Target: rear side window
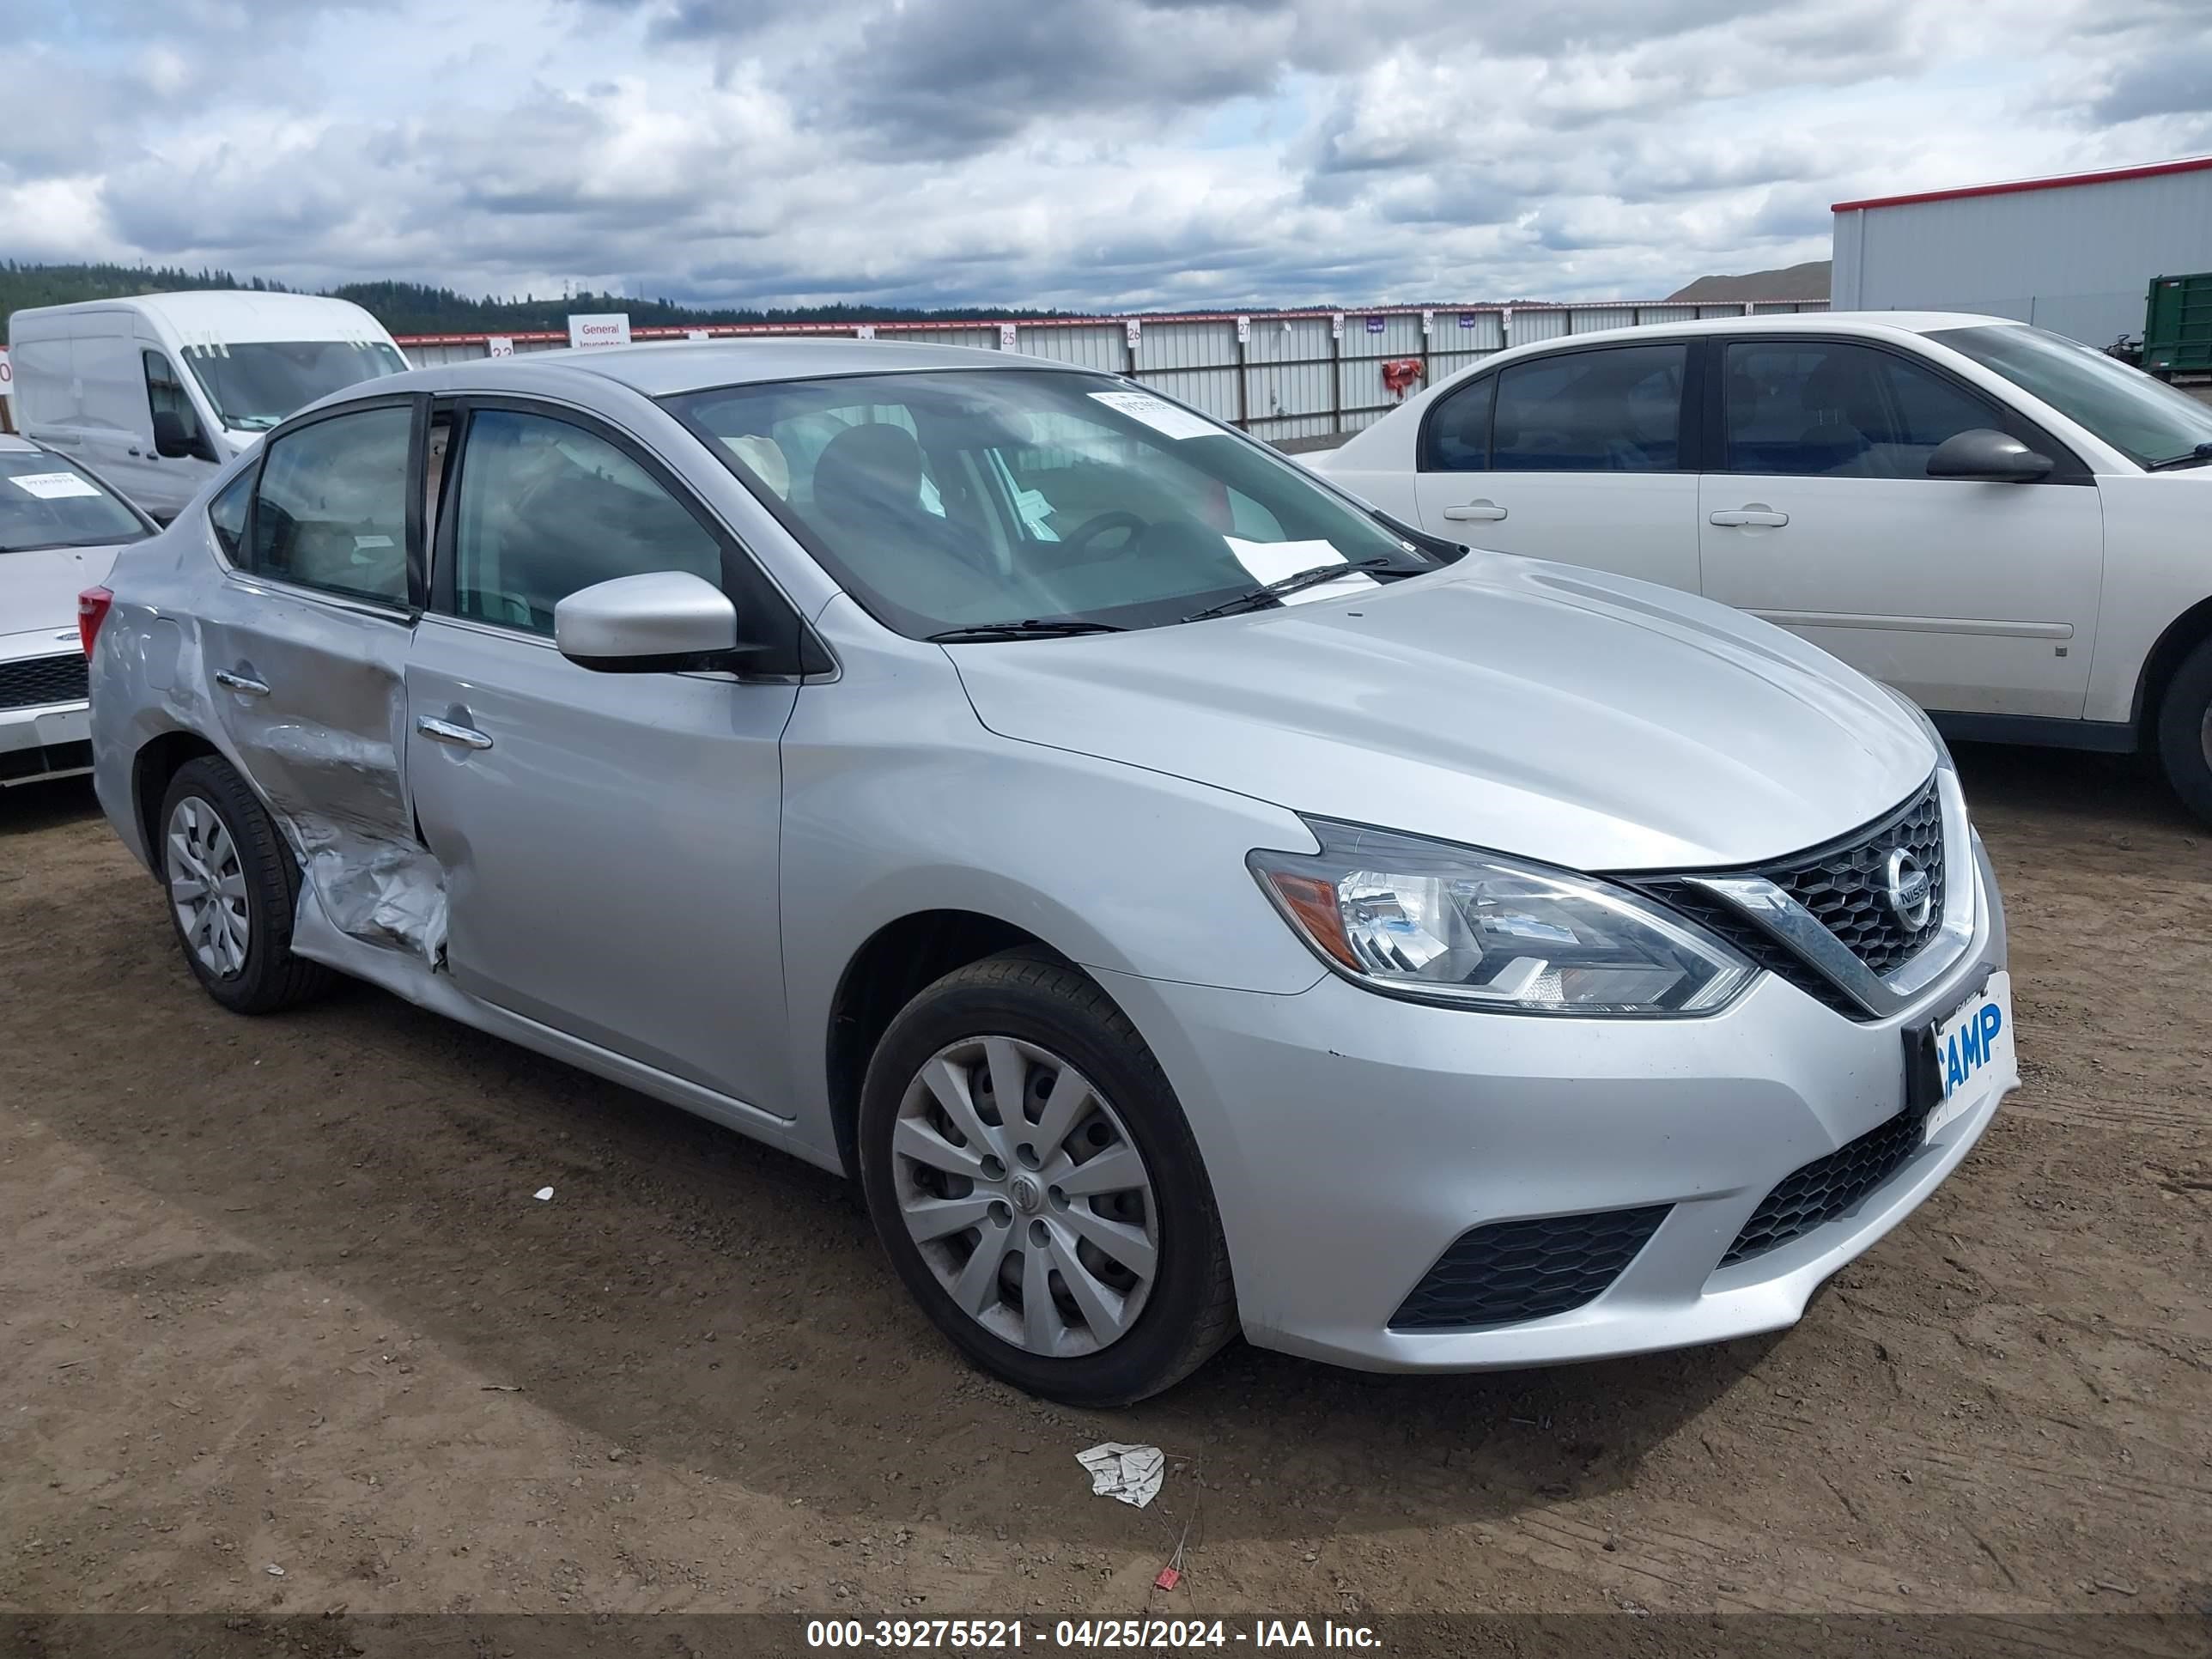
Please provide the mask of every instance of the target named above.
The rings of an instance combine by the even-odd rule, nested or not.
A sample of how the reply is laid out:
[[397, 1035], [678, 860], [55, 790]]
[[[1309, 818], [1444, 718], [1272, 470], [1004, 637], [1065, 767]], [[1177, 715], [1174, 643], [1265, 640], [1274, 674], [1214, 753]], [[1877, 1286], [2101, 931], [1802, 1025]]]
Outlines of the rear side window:
[[723, 576], [720, 543], [673, 495], [617, 446], [580, 427], [547, 416], [487, 409], [470, 416], [459, 485], [453, 544], [453, 610], [460, 616], [550, 635], [557, 601], [579, 589], [617, 577], [665, 571], [688, 572], [720, 586]]
[[1678, 343], [1569, 352], [1511, 365], [1498, 374], [1490, 466], [1497, 471], [1660, 471], [1677, 469], [1686, 347]]
[[255, 482], [255, 469], [249, 465], [212, 498], [208, 509], [210, 524], [223, 553], [234, 564], [241, 563], [241, 550], [248, 509]]
[[413, 411], [407, 406], [387, 406], [321, 419], [271, 441], [261, 470], [252, 511], [251, 567], [257, 574], [341, 594], [402, 605], [410, 599], [406, 552], [408, 483]]
[[1420, 465], [1423, 471], [1480, 471], [1488, 465], [1492, 413], [1499, 377], [1486, 375], [1441, 398], [1429, 416], [1425, 451]]
[[1731, 343], [1726, 349], [1723, 380], [1727, 471], [1731, 473], [1924, 479], [1928, 458], [1941, 443], [1963, 430], [2005, 425], [1998, 409], [1933, 370], [1892, 353], [1850, 342], [1798, 341]]

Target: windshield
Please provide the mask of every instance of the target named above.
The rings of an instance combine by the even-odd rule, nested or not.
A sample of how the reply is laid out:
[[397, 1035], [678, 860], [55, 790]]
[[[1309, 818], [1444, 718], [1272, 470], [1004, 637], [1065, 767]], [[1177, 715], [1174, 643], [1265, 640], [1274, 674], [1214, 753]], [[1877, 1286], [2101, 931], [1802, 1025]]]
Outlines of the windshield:
[[1274, 454], [1200, 416], [1115, 380], [1079, 372], [993, 370], [911, 373], [724, 388], [665, 399], [871, 613], [909, 637], [1025, 621], [1143, 628], [1176, 622], [1267, 583], [1340, 564], [1377, 567], [1283, 596], [1287, 604], [1326, 598], [1440, 563]]
[[367, 380], [401, 372], [408, 366], [396, 348], [382, 343], [332, 340], [235, 343], [188, 348], [185, 356], [222, 424], [236, 430], [265, 430], [328, 393]]
[[2108, 356], [2056, 334], [2028, 326], [1997, 325], [1938, 331], [1929, 336], [2003, 376], [2070, 418], [2142, 466], [2155, 466], [2192, 459], [2199, 444], [2212, 443], [2212, 408]]
[[44, 452], [0, 451], [0, 554], [46, 548], [113, 544], [141, 539], [150, 532], [137, 514], [100, 484], [62, 457]]

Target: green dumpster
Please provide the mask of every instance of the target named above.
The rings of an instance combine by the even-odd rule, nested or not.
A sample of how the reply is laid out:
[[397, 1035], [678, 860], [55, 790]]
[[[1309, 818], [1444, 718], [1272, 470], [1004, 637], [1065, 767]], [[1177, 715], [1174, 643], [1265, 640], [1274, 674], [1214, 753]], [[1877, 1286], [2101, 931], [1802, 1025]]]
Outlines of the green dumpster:
[[2142, 361], [2142, 368], [2162, 378], [2189, 373], [2212, 373], [2212, 271], [2183, 276], [2161, 276], [2152, 279], [2148, 288]]

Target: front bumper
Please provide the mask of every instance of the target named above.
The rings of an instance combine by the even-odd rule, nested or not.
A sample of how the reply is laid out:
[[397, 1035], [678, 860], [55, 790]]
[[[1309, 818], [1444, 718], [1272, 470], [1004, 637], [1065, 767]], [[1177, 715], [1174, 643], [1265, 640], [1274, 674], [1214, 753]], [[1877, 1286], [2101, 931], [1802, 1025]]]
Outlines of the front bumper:
[[80, 702], [0, 710], [0, 787], [82, 774], [91, 769], [89, 703]]
[[[1480, 1013], [1400, 1002], [1328, 976], [1299, 995], [1277, 996], [1102, 975], [1172, 1079], [1206, 1158], [1227, 1237], [1245, 1332], [1255, 1343], [1367, 1370], [1449, 1370], [1535, 1365], [1662, 1350], [1771, 1331], [1796, 1322], [1814, 1288], [1901, 1221], [1965, 1157], [2018, 1080], [2015, 1066], [1846, 1212], [1775, 1249], [1723, 1267], [1721, 1260], [1761, 1200], [1786, 1176], [1894, 1118], [1905, 1104], [1903, 1026], [1948, 1012], [2006, 957], [2005, 927], [1995, 880], [1977, 836], [1973, 860], [1981, 890], [1972, 941], [1957, 963], [1899, 1015], [1861, 1024], [1769, 974], [1724, 1014], [1699, 1020], [1582, 1020]], [[1666, 1205], [1657, 1231], [1594, 1302], [1548, 1317], [1473, 1330], [1394, 1331], [1391, 1316], [1452, 1243], [1479, 1224]]]

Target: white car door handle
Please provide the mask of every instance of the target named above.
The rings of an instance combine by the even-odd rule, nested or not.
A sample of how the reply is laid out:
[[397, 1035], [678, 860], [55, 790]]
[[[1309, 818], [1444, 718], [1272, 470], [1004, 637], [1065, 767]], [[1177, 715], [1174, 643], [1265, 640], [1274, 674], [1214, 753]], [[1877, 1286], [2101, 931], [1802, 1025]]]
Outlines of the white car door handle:
[[1508, 517], [1508, 509], [1484, 498], [1465, 504], [1443, 507], [1442, 516], [1447, 520], [1458, 522], [1503, 520]]
[[1789, 514], [1754, 503], [1740, 509], [1715, 511], [1709, 515], [1709, 520], [1713, 526], [1728, 527], [1749, 526], [1780, 527], [1789, 524]]
[[227, 670], [217, 670], [213, 676], [217, 684], [229, 690], [245, 696], [263, 697], [270, 695], [270, 688], [265, 682]]
[[493, 739], [488, 735], [474, 728], [422, 715], [416, 720], [415, 726], [417, 732], [431, 740], [477, 750], [487, 750], [493, 746]]

